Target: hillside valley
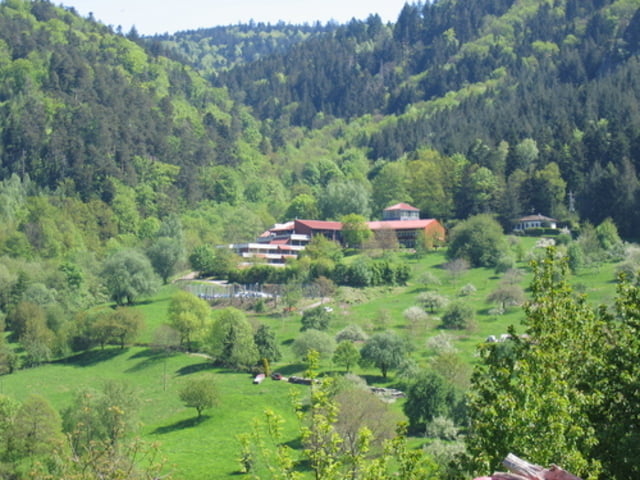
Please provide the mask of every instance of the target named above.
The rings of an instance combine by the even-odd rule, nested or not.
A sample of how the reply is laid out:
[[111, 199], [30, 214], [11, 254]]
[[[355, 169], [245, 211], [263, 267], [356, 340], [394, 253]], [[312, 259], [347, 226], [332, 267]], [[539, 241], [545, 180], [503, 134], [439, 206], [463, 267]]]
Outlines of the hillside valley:
[[[490, 474], [510, 451], [541, 465], [557, 464], [584, 478], [637, 479], [640, 403], [637, 393], [640, 239], [640, 0], [447, 0], [407, 3], [394, 22], [383, 23], [377, 15], [343, 24], [294, 25], [253, 23], [149, 36], [116, 30], [47, 0], [1, 0], [0, 5], [0, 321], [0, 478], [25, 479], [271, 478], [452, 480]], [[384, 226], [385, 208], [407, 205], [415, 220], [442, 225], [447, 235]], [[240, 257], [249, 242], [263, 247], [270, 234], [284, 254], [274, 266], [266, 254]], [[296, 222], [318, 227], [296, 245], [277, 236]], [[371, 387], [401, 390], [403, 397], [383, 402], [370, 392]], [[269, 378], [271, 374], [302, 379], [298, 384]]]

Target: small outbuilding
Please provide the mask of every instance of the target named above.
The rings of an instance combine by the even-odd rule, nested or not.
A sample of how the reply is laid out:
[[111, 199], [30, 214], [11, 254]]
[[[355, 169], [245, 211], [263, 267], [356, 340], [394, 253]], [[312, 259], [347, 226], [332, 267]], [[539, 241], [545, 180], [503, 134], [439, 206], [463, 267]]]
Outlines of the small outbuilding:
[[544, 228], [557, 229], [558, 220], [539, 214], [522, 217], [514, 221], [514, 232], [525, 232], [526, 230], [538, 228]]

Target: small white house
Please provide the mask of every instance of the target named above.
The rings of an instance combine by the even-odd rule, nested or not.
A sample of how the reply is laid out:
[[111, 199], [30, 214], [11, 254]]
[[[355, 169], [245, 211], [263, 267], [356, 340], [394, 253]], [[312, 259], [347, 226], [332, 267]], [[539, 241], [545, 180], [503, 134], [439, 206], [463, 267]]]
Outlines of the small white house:
[[554, 229], [557, 228], [557, 220], [540, 214], [531, 215], [519, 218], [515, 222], [514, 231], [519, 232], [523, 232], [529, 229], [536, 228], [550, 228]]

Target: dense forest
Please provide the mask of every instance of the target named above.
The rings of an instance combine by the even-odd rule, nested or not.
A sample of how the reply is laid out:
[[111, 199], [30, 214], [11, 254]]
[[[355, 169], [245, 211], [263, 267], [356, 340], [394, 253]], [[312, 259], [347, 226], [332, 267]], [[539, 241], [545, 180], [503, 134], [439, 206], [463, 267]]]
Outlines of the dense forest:
[[[455, 265], [455, 241], [470, 231], [486, 233], [478, 249], [492, 254], [470, 266], [511, 270], [517, 260], [502, 236], [518, 217], [535, 212], [554, 218], [572, 231], [561, 238], [569, 266], [551, 255], [540, 263], [528, 322], [551, 351], [568, 337], [576, 348], [584, 344], [579, 328], [548, 333], [545, 313], [558, 310], [564, 320], [579, 316], [595, 337], [633, 338], [638, 288], [622, 282], [615, 308], [598, 316], [571, 292], [562, 275], [602, 260], [624, 260], [623, 242], [640, 239], [640, 0], [447, 0], [407, 3], [393, 23], [384, 23], [377, 14], [342, 25], [247, 24], [149, 36], [113, 29], [46, 0], [1, 0], [0, 9], [0, 316], [6, 335], [0, 339], [0, 374], [7, 374], [110, 344], [123, 348], [140, 329], [140, 319], [127, 307], [191, 269], [240, 283], [275, 283], [288, 309], [302, 296], [301, 285], [329, 291], [339, 285], [396, 287], [410, 280], [410, 268], [398, 257], [345, 259], [339, 246], [320, 240], [310, 246], [304, 259], [279, 270], [260, 265], [239, 271], [235, 256], [216, 245], [250, 241], [275, 223], [298, 218], [362, 222], [381, 218], [383, 209], [399, 201], [416, 205], [422, 218], [437, 218], [451, 233], [447, 259]], [[616, 468], [615, 478], [632, 478], [638, 464], [616, 451], [615, 440], [622, 436], [633, 457], [635, 432], [627, 433], [616, 417], [616, 408], [637, 411], [633, 381], [616, 371], [616, 361], [635, 374], [635, 339], [601, 353], [598, 342], [587, 345], [595, 358], [582, 365], [560, 354], [548, 356], [529, 341], [482, 352], [485, 365], [474, 378], [476, 411], [460, 423], [487, 421], [492, 398], [505, 388], [504, 412], [520, 400], [514, 382], [522, 361], [541, 384], [554, 372], [566, 376], [568, 395], [584, 392], [594, 366], [603, 392], [614, 392], [605, 403], [592, 391], [575, 401], [584, 423], [540, 455], [547, 459], [564, 449], [566, 463], [597, 477], [602, 466]], [[493, 463], [509, 444], [498, 428], [484, 427], [487, 437], [469, 437], [475, 472]], [[536, 383], [530, 390], [531, 411], [544, 417], [545, 405], [534, 403]], [[526, 412], [513, 420], [513, 429], [526, 428], [531, 422]], [[570, 424], [572, 406], [558, 406], [558, 418]], [[244, 320], [244, 339], [252, 339], [251, 325]], [[190, 347], [189, 333], [183, 333], [179, 347]], [[607, 449], [594, 453], [597, 440]], [[183, 323], [195, 322], [188, 311]], [[538, 361], [550, 368], [535, 370]]]
[[[378, 16], [340, 26], [246, 25], [140, 38], [134, 30], [125, 35], [44, 2], [2, 2], [1, 172], [5, 181], [15, 174], [41, 191], [62, 191], [85, 202], [100, 201], [112, 208], [119, 188], [133, 193], [139, 214], [161, 217], [191, 208], [203, 201], [229, 205], [252, 204], [261, 217], [252, 233], [306, 205], [308, 215], [334, 219], [351, 212], [375, 217], [393, 200], [408, 200], [420, 208], [423, 216], [450, 221], [478, 213], [495, 213], [508, 229], [511, 219], [534, 210], [570, 223], [586, 221], [596, 224], [611, 216], [625, 237], [637, 237], [637, 168], [640, 152], [638, 62], [640, 12], [635, 1], [598, 2], [519, 2], [501, 1], [443, 2], [405, 5], [395, 24], [383, 24]], [[340, 195], [361, 199], [360, 206], [343, 206]]]

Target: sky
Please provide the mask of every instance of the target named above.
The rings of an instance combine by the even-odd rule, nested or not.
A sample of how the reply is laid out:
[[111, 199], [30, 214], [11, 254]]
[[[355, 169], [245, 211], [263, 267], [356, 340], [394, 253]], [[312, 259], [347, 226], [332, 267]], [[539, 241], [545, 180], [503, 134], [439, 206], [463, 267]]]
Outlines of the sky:
[[406, 0], [200, 0], [60, 0], [53, 3], [75, 8], [81, 16], [86, 17], [91, 11], [96, 20], [116, 28], [120, 25], [126, 34], [134, 24], [139, 34], [146, 35], [173, 33], [178, 31], [241, 23], [258, 22], [274, 24], [281, 20], [287, 23], [297, 24], [334, 21], [344, 24], [353, 18], [363, 20], [373, 13], [378, 13], [384, 22], [395, 22]]

